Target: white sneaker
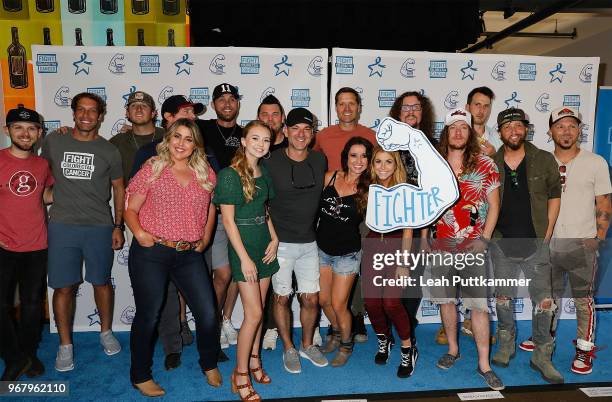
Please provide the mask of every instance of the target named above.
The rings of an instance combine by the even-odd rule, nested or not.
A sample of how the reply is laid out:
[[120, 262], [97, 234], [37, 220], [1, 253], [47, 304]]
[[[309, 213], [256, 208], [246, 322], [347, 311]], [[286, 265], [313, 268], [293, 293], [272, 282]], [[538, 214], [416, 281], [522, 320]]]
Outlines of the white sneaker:
[[264, 335], [263, 340], [262, 347], [266, 350], [275, 350], [278, 336], [278, 332], [276, 328], [271, 328], [273, 329], [267, 329]]
[[69, 371], [74, 369], [73, 352], [73, 344], [67, 345], [60, 345], [58, 351], [55, 364], [55, 368], [57, 371], [64, 372]]
[[220, 345], [221, 349], [225, 349], [229, 348], [229, 342], [225, 333], [223, 330], [223, 328], [221, 328], [220, 337]]
[[111, 330], [105, 331], [107, 332], [100, 333], [100, 342], [106, 355], [111, 356], [116, 354], [121, 351], [121, 346], [120, 344], [114, 335]]
[[238, 333], [234, 327], [233, 326], [231, 320], [227, 319], [228, 318], [223, 318], [222, 326], [221, 331], [226, 334], [225, 335], [227, 340], [230, 345], [234, 345], [237, 344]]
[[314, 345], [321, 347], [323, 343], [322, 340], [322, 338], [320, 334], [319, 327], [316, 327], [314, 331], [313, 342]]

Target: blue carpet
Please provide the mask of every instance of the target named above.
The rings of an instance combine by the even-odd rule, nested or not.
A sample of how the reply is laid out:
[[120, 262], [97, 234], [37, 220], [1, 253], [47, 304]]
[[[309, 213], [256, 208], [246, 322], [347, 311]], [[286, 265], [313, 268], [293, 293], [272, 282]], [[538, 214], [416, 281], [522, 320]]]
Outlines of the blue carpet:
[[[438, 358], [447, 351], [445, 346], [436, 345], [433, 341], [438, 324], [419, 325], [417, 332], [420, 355], [414, 375], [407, 379], [398, 379], [395, 374], [399, 360], [399, 348], [394, 348], [391, 359], [386, 366], [375, 365], [372, 359], [377, 349], [375, 336], [369, 326], [369, 342], [355, 345], [355, 351], [346, 366], [342, 368], [317, 368], [307, 361], [302, 360], [302, 373], [298, 375], [286, 373], [282, 365], [281, 343], [279, 339], [276, 351], [263, 351], [263, 365], [273, 381], [270, 385], [254, 384], [264, 399], [347, 394], [360, 394], [455, 389], [484, 388], [484, 381], [474, 372], [477, 364], [475, 346], [471, 338], [460, 336], [460, 345], [462, 357], [452, 369], [445, 371], [438, 369], [435, 365]], [[58, 340], [57, 335], [45, 333], [38, 355], [48, 369], [41, 380], [70, 382], [70, 400], [130, 400], [145, 399], [131, 387], [129, 380], [129, 333], [124, 332], [116, 334], [124, 349], [120, 354], [110, 357], [103, 353], [98, 341], [98, 333], [75, 333], [75, 369], [67, 373], [56, 372], [53, 367]], [[198, 365], [196, 347], [192, 345], [184, 349], [181, 367], [168, 373], [163, 369], [163, 355], [161, 348], [157, 347], [154, 368], [154, 378], [167, 390], [167, 396], [159, 400], [203, 401], [237, 400], [236, 396], [231, 394], [229, 380], [235, 356], [235, 346], [225, 350], [231, 361], [219, 364], [225, 384], [219, 389], [214, 389], [207, 385]], [[574, 354], [572, 341], [575, 337], [575, 320], [561, 320], [557, 337], [557, 348], [554, 355], [554, 363], [564, 376], [566, 383], [605, 382], [612, 380], [612, 348], [605, 348], [612, 332], [612, 312], [598, 312], [597, 344], [605, 349], [598, 352], [593, 373], [586, 376], [574, 374], [569, 370]], [[517, 349], [517, 355], [508, 369], [494, 368], [507, 386], [532, 385], [546, 384], [535, 371], [529, 368], [529, 353]], [[530, 336], [530, 321], [519, 321], [518, 326], [518, 340]], [[294, 339], [298, 340], [299, 330], [295, 330]], [[60, 399], [48, 398], [55, 401]]]

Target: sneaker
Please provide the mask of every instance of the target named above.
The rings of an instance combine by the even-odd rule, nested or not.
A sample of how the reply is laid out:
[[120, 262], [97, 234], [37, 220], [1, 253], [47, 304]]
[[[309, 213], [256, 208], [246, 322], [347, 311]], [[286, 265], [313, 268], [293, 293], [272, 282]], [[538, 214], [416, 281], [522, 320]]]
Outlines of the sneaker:
[[318, 327], [316, 327], [314, 331], [313, 340], [313, 344], [319, 347], [323, 345], [322, 338], [320, 334], [320, 328]]
[[103, 347], [105, 354], [109, 356], [115, 355], [121, 351], [121, 345], [113, 334], [111, 330], [105, 331], [107, 332], [100, 333], [100, 342]]
[[229, 348], [229, 342], [225, 333], [226, 332], [222, 330], [224, 329], [221, 329], [220, 334], [220, 345], [221, 349], [225, 349]]
[[397, 371], [397, 376], [400, 378], [405, 378], [410, 377], [413, 373], [415, 369], [416, 362], [418, 358], [418, 349], [414, 346], [409, 347], [401, 347], [400, 358], [400, 364]]
[[324, 356], [316, 345], [311, 345], [305, 348], [301, 347], [299, 353], [303, 357], [311, 361], [315, 366], [320, 367], [324, 367], [328, 365], [328, 359]]
[[523, 341], [519, 344], [519, 348], [525, 351], [529, 352], [533, 352], [534, 348], [535, 350], [535, 345], [533, 341], [532, 337], [527, 338], [529, 339]]
[[448, 339], [445, 332], [443, 325], [440, 325], [440, 326], [436, 334], [435, 341], [438, 344], [443, 345], [447, 345], [448, 343]]
[[230, 345], [234, 345], [237, 344], [238, 333], [236, 330], [233, 326], [231, 320], [224, 317], [223, 319], [222, 326], [222, 332], [224, 332], [226, 336], [227, 340]]
[[454, 365], [456, 361], [460, 359], [460, 353], [456, 353], [458, 354], [456, 356], [446, 353], [439, 359], [437, 363], [437, 367], [438, 367], [445, 370], [450, 369]]
[[276, 328], [270, 328], [272, 329], [267, 329], [264, 335], [263, 339], [262, 346], [264, 350], [275, 350], [278, 336], [278, 332]]
[[73, 354], [73, 344], [67, 345], [60, 345], [58, 351], [55, 364], [55, 368], [57, 371], [64, 372], [69, 371], [74, 369]]
[[353, 326], [352, 324], [353, 332], [353, 341], [357, 343], [363, 343], [367, 342], [368, 338], [367, 331], [365, 326], [363, 314], [358, 314], [353, 317]]
[[375, 363], [381, 365], [385, 365], [388, 361], [390, 356], [390, 352], [394, 343], [392, 338], [387, 338], [387, 336], [383, 334], [377, 334], [378, 347], [378, 351], [375, 357]]
[[596, 347], [589, 351], [582, 350], [577, 347], [575, 356], [571, 367], [571, 371], [575, 373], [584, 375], [588, 374], [592, 372], [593, 364], [593, 358], [596, 357], [594, 353], [596, 351]]
[[188, 322], [184, 321], [182, 322], [181, 323], [181, 328], [180, 333], [182, 340], [182, 345], [187, 346], [191, 345], [193, 343], [194, 339], [193, 334], [189, 326]]
[[467, 318], [462, 322], [461, 329], [461, 331], [464, 335], [472, 337], [474, 336], [472, 330], [472, 323], [471, 319]]
[[301, 365], [299, 357], [298, 352], [295, 348], [290, 348], [283, 353], [283, 361], [285, 369], [290, 373], [296, 374], [301, 372]]
[[506, 388], [505, 387], [503, 383], [499, 377], [497, 376], [493, 370], [491, 370], [485, 373], [482, 372], [479, 367], [478, 367], [476, 371], [484, 379], [487, 384], [492, 390], [499, 391], [500, 391]]

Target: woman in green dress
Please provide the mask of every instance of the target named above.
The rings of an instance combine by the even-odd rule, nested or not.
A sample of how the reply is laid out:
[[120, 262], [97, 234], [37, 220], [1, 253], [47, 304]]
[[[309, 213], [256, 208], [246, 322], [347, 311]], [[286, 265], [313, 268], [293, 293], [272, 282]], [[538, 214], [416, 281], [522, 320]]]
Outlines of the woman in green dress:
[[255, 381], [262, 384], [268, 384], [272, 381], [262, 368], [259, 351], [263, 310], [271, 276], [280, 269], [276, 257], [279, 241], [271, 221], [266, 215], [266, 201], [274, 197], [274, 192], [269, 174], [259, 163], [260, 159], [268, 154], [272, 136], [271, 130], [264, 124], [258, 121], [252, 121], [243, 130], [241, 146], [234, 157], [230, 166], [219, 172], [213, 203], [220, 205], [223, 223], [230, 241], [229, 257], [233, 280], [237, 282], [244, 311], [244, 319], [239, 332], [237, 347], [237, 363], [232, 378], [232, 390], [239, 393], [242, 401], [259, 401], [260, 397], [251, 385], [249, 374], [249, 368]]

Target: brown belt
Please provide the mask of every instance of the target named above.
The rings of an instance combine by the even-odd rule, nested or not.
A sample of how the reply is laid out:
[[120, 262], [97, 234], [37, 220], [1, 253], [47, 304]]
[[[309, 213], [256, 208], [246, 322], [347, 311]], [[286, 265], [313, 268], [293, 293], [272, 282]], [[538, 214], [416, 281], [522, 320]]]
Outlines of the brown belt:
[[181, 241], [167, 241], [159, 240], [158, 244], [172, 248], [179, 252], [192, 250], [198, 247], [201, 243], [201, 241], [199, 240], [195, 242]]

